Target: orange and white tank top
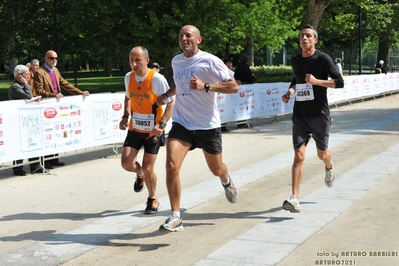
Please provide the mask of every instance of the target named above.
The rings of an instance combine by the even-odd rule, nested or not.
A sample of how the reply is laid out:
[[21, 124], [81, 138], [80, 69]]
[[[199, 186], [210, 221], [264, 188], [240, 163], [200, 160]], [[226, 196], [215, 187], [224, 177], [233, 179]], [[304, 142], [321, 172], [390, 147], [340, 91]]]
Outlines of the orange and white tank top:
[[131, 118], [128, 129], [144, 133], [150, 133], [155, 125], [155, 124], [159, 122], [163, 115], [164, 110], [161, 106], [157, 106], [156, 101], [158, 97], [153, 91], [152, 86], [152, 81], [155, 71], [150, 68], [149, 72], [143, 81], [139, 83], [136, 80], [134, 71], [131, 71], [128, 89], [129, 100], [132, 108], [131, 113]]

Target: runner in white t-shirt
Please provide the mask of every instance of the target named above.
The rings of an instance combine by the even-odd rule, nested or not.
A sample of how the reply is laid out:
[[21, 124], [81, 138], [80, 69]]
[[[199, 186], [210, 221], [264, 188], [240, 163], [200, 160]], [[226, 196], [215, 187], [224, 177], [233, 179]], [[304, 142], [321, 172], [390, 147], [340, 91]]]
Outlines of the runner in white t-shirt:
[[237, 202], [237, 190], [229, 174], [226, 166], [222, 161], [222, 144], [220, 118], [217, 103], [217, 93], [238, 93], [238, 85], [231, 76], [227, 67], [222, 60], [215, 56], [199, 49], [202, 38], [198, 29], [191, 25], [186, 25], [180, 30], [179, 43], [183, 53], [176, 56], [172, 59], [173, 75], [175, 85], [170, 88], [167, 93], [158, 99], [158, 105], [175, 94], [176, 100], [173, 115], [173, 125], [168, 135], [166, 168], [167, 176], [167, 185], [172, 213], [161, 226], [159, 230], [179, 231], [184, 230], [180, 213], [180, 202], [181, 192], [179, 172], [183, 161], [188, 152], [195, 148], [202, 148], [206, 160], [209, 168], [214, 175], [219, 177], [224, 188], [227, 200], [232, 203]]

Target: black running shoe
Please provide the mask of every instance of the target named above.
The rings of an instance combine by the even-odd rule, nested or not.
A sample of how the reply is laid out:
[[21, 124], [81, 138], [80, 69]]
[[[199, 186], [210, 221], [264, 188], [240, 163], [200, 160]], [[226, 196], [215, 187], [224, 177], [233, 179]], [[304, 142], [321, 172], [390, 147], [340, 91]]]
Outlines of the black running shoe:
[[154, 198], [148, 198], [147, 201], [146, 206], [146, 210], [145, 208], [144, 214], [155, 214], [157, 213], [160, 206], [160, 204], [157, 198], [153, 199]]
[[144, 181], [144, 176], [138, 176], [137, 175], [136, 180], [134, 184], [134, 191], [137, 192], [141, 192], [143, 190], [145, 182]]

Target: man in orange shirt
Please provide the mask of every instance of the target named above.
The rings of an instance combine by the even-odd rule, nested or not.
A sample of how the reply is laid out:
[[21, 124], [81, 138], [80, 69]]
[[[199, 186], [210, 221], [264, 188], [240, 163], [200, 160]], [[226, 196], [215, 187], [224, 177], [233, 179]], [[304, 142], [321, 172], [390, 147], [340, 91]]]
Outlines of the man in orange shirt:
[[[150, 60], [148, 50], [140, 45], [130, 50], [129, 61], [132, 71], [125, 75], [125, 82], [126, 94], [124, 104], [124, 114], [120, 123], [120, 129], [124, 130], [128, 128], [127, 136], [123, 145], [121, 160], [121, 165], [126, 171], [133, 172], [137, 174], [136, 180], [134, 184], [134, 191], [138, 192], [142, 191], [145, 182], [148, 192], [148, 198], [144, 214], [153, 214], [157, 213], [160, 204], [156, 196], [157, 177], [154, 171], [154, 166], [160, 146], [165, 144], [165, 136], [164, 131], [168, 121], [172, 115], [174, 104], [173, 98], [165, 99], [166, 107], [156, 105], [157, 97], [165, 94], [169, 87], [165, 77], [156, 71], [147, 67]], [[141, 165], [137, 160], [138, 152], [144, 145], [144, 155]]]

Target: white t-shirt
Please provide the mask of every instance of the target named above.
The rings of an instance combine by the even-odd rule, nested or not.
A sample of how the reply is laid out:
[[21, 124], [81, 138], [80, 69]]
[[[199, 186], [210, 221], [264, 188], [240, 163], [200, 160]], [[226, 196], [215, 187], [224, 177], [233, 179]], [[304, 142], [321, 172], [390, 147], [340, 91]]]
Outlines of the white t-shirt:
[[340, 74], [343, 75], [342, 65], [339, 63], [336, 64], [336, 65]]
[[204, 90], [190, 90], [189, 83], [194, 74], [201, 80], [206, 83], [215, 84], [229, 80], [231, 77], [229, 70], [222, 60], [211, 54], [200, 50], [194, 56], [187, 58], [182, 54], [175, 56], [172, 61], [173, 76], [176, 87], [176, 101], [173, 114], [173, 121], [180, 124], [189, 130], [205, 130], [220, 127], [220, 117], [217, 102], [217, 93], [209, 91], [207, 94]]
[[[157, 72], [155, 72], [153, 76], [152, 83], [152, 88], [154, 93], [159, 96], [160, 95], [168, 91], [169, 90], [169, 86], [167, 81], [165, 77], [161, 74]], [[125, 94], [129, 99], [129, 95], [128, 91], [131, 73], [131, 71], [125, 75], [124, 83], [125, 81], [125, 86], [126, 94]], [[135, 75], [135, 78], [138, 83], [142, 82], [146, 77], [148, 73], [146, 75], [142, 77], [137, 77], [139, 76]], [[168, 98], [168, 100], [164, 102], [166, 103], [170, 103], [173, 99], [174, 98]]]

